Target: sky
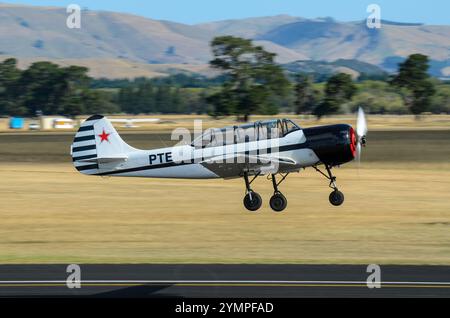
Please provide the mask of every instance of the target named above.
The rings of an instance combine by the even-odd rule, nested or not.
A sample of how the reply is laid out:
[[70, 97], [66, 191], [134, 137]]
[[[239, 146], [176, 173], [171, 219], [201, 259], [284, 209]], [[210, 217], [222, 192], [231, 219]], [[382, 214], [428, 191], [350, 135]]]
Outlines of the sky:
[[450, 0], [444, 0], [146, 0], [129, 0], [125, 1], [115, 0], [98, 0], [94, 1], [80, 0], [63, 1], [57, 0], [38, 1], [34, 0], [4, 1], [5, 3], [26, 4], [44, 6], [66, 6], [72, 3], [94, 10], [102, 10], [131, 13], [154, 19], [168, 20], [183, 23], [192, 24], [212, 21], [284, 14], [306, 18], [327, 17], [332, 17], [340, 21], [348, 21], [363, 20], [367, 18], [366, 8], [370, 3], [378, 4], [381, 8], [381, 19], [402, 22], [417, 22], [429, 24], [450, 24]]

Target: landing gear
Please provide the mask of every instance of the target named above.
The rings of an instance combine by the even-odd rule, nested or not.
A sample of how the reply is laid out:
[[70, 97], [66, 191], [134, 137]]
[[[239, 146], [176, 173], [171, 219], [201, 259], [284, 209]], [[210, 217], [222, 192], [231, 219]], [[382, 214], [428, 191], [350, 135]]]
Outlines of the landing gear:
[[[257, 211], [261, 207], [262, 203], [262, 199], [260, 195], [252, 190], [250, 186], [253, 181], [258, 177], [260, 173], [256, 174], [251, 181], [249, 181], [248, 172], [244, 172], [244, 177], [246, 188], [246, 194], [243, 201], [245, 208], [251, 211]], [[287, 200], [283, 194], [278, 190], [278, 186], [285, 180], [289, 173], [282, 175], [281, 180], [277, 182], [275, 174], [268, 176], [272, 181], [274, 193], [270, 200], [270, 206], [273, 210], [277, 212], [281, 212], [286, 209], [287, 205]]]
[[250, 186], [253, 181], [259, 176], [259, 174], [255, 175], [253, 179], [250, 182], [248, 176], [248, 172], [244, 172], [244, 178], [246, 186], [246, 194], [243, 201], [245, 207], [250, 211], [256, 211], [261, 207], [262, 203], [262, 199], [260, 195], [252, 190]]
[[329, 198], [330, 203], [334, 206], [339, 206], [343, 204], [344, 200], [344, 194], [338, 190], [337, 186], [336, 185], [336, 177], [332, 174], [331, 170], [331, 166], [325, 164], [325, 169], [326, 167], [327, 175], [315, 166], [313, 166], [316, 171], [317, 171], [327, 178], [330, 182], [329, 187], [333, 189], [333, 192], [330, 193]]
[[276, 212], [282, 212], [287, 206], [287, 200], [285, 196], [278, 190], [278, 186], [285, 180], [288, 175], [288, 172], [286, 175], [282, 175], [282, 179], [278, 182], [276, 180], [276, 175], [272, 174], [271, 178], [274, 190], [274, 194], [271, 198], [269, 204], [270, 202], [270, 207]]

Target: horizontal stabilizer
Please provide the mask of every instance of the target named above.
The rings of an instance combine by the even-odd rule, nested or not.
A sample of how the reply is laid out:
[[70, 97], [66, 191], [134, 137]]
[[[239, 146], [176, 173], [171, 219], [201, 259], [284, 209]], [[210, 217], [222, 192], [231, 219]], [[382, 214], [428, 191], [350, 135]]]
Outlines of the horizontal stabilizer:
[[97, 157], [85, 159], [77, 160], [80, 162], [86, 162], [102, 164], [103, 163], [107, 163], [118, 162], [127, 161], [128, 157], [129, 156], [120, 155], [122, 156], [115, 156], [101, 157]]

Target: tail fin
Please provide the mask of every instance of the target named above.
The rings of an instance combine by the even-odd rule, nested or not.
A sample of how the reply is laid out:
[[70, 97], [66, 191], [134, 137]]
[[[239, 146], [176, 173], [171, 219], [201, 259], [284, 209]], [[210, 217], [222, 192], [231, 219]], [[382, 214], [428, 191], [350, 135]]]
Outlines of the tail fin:
[[110, 122], [104, 117], [100, 115], [94, 115], [83, 122], [75, 136], [71, 149], [71, 154], [75, 168], [82, 173], [90, 175], [96, 174], [103, 169], [110, 169], [117, 165], [127, 161], [129, 153], [137, 150], [124, 142]]

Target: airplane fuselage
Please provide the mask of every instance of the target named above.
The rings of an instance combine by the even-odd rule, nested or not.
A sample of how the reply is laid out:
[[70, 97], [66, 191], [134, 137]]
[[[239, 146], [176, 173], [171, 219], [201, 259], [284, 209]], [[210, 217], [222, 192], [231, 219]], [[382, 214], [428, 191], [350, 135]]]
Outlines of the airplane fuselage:
[[[255, 211], [261, 207], [261, 196], [252, 190], [249, 176], [270, 175], [274, 189], [274, 194], [270, 200], [270, 206], [275, 211], [282, 211], [286, 208], [287, 200], [277, 188], [289, 173], [311, 166], [320, 172], [330, 181], [330, 187], [334, 189], [329, 198], [331, 204], [337, 206], [343, 203], [344, 197], [335, 184], [335, 178], [330, 171], [333, 167], [353, 160], [365, 137], [357, 137], [353, 128], [349, 125], [344, 124], [324, 126], [302, 129], [289, 119], [264, 121], [214, 130], [206, 131], [190, 144], [182, 144], [171, 147], [148, 150], [136, 149], [125, 143], [109, 121], [101, 115], [95, 115], [86, 120], [80, 127], [71, 146], [71, 153], [75, 169], [84, 174], [98, 176], [136, 177], [153, 178], [206, 179], [222, 178], [227, 179], [244, 177], [246, 187], [245, 206], [249, 211]], [[317, 167], [322, 164], [326, 167], [326, 174]], [[276, 181], [277, 174], [281, 174], [281, 181]]]
[[[323, 163], [333, 166], [353, 160], [354, 154], [354, 135], [353, 128], [348, 125], [338, 125], [315, 127], [290, 131], [277, 138], [256, 138], [252, 141], [235, 142], [229, 143], [224, 142], [219, 145], [181, 145], [172, 147], [148, 150], [135, 149], [126, 145], [112, 126], [108, 127], [106, 121], [102, 119], [99, 124], [84, 123], [82, 127], [91, 127], [90, 133], [87, 128], [81, 128], [82, 137], [76, 137], [72, 149], [75, 166], [82, 173], [101, 176], [208, 179], [215, 178], [241, 178], [244, 170], [249, 174], [284, 173], [298, 170], [302, 168]], [[114, 156], [119, 152], [122, 159], [116, 160], [100, 154], [108, 153], [110, 149], [114, 149]], [[85, 159], [79, 162], [79, 158]]]
[[[295, 165], [279, 169], [275, 172], [287, 172], [296, 170], [316, 164], [321, 161], [311, 148], [309, 150], [303, 130], [299, 130], [291, 133], [284, 137], [277, 140], [269, 140], [255, 141], [217, 147], [199, 148], [190, 145], [186, 145], [150, 150], [146, 151], [142, 150], [129, 153], [127, 161], [122, 163], [111, 171], [107, 165], [103, 165], [104, 172], [99, 171], [98, 175], [109, 175], [135, 177], [178, 178], [208, 179], [215, 178], [224, 178], [224, 174], [219, 175], [214, 172], [214, 168], [209, 168], [205, 160], [212, 158], [223, 157], [223, 165], [237, 163], [231, 160], [228, 163], [226, 159], [235, 154], [252, 154], [266, 158], [288, 158], [295, 162]], [[240, 174], [233, 175], [228, 173], [225, 178], [242, 177]]]

